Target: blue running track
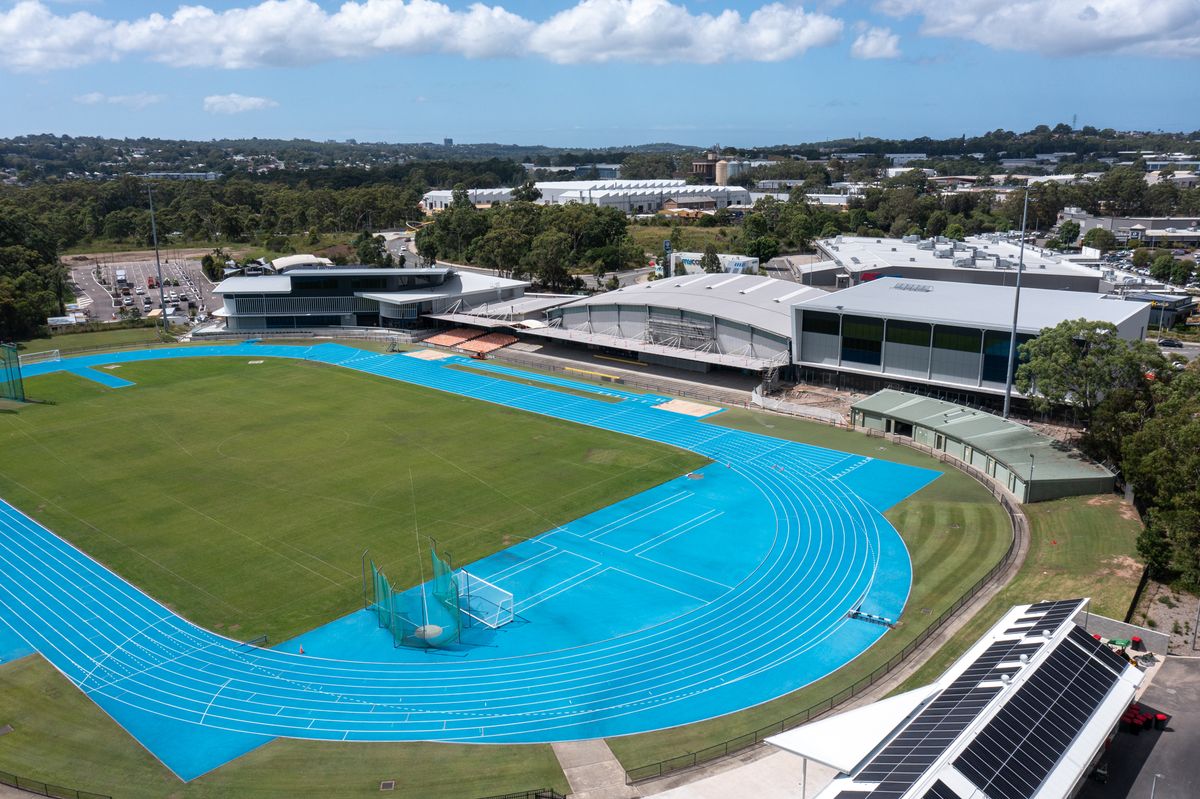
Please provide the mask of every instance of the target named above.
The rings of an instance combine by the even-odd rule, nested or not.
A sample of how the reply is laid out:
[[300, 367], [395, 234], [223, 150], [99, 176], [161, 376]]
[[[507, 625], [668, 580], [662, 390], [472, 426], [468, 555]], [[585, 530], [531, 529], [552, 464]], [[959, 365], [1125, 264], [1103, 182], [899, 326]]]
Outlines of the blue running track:
[[[360, 741], [545, 742], [636, 733], [688, 723], [763, 703], [820, 678], [859, 656], [887, 630], [846, 616], [853, 609], [898, 619], [908, 596], [912, 570], [903, 542], [881, 512], [939, 476], [935, 472], [729, 429], [653, 407], [665, 399], [478, 363], [470, 371], [402, 355], [376, 354], [331, 343], [308, 347], [243, 344], [111, 353], [30, 365], [25, 376], [67, 371], [115, 388], [131, 384], [96, 366], [160, 359], [215, 356], [300, 358], [334, 365], [681, 447], [715, 461], [692, 479], [683, 477], [473, 564], [469, 569], [514, 591], [520, 618], [477, 648], [448, 653], [327, 646], [339, 640], [366, 640], [372, 630], [365, 610], [301, 637], [308, 655], [291, 646], [273, 650], [252, 647], [192, 625], [14, 508], [0, 501], [0, 658], [32, 648], [40, 653], [184, 780], [193, 778], [275, 737]], [[554, 390], [556, 385], [617, 398], [613, 403]], [[521, 376], [537, 387], [491, 377], [488, 372]]]

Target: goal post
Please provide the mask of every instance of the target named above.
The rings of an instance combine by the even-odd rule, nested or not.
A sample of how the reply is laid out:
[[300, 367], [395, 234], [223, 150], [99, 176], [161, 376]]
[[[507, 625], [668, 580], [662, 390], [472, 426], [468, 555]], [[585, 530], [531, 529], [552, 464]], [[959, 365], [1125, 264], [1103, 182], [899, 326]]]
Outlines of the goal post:
[[513, 594], [465, 570], [458, 570], [461, 613], [493, 630], [511, 622], [514, 617], [514, 605]]
[[37, 363], [50, 362], [56, 362], [61, 360], [60, 350], [56, 349], [19, 355], [19, 361], [20, 365], [29, 365]]

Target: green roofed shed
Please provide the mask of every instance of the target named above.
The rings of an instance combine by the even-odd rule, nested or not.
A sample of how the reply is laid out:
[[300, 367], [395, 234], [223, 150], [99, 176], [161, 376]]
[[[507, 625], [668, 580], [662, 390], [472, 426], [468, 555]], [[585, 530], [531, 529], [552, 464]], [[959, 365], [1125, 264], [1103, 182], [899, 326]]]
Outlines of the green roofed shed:
[[1064, 444], [1024, 425], [981, 410], [890, 389], [885, 389], [852, 405], [852, 425], [909, 438], [932, 449], [944, 452], [982, 472], [1025, 503], [1061, 497], [1111, 492], [1115, 484], [1115, 476], [1111, 471]]

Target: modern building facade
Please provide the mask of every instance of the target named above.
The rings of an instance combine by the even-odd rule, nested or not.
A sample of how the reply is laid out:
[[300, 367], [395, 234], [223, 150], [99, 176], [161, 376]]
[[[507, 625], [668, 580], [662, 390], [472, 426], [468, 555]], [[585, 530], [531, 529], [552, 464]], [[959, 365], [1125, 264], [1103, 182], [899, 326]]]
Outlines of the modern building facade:
[[529, 334], [607, 350], [636, 359], [696, 371], [706, 371], [715, 365], [757, 371], [788, 366], [791, 346], [791, 304], [824, 293], [820, 290], [757, 275], [702, 274], [664, 278], [585, 298], [549, 311], [549, 327]]
[[[839, 376], [837, 383], [872, 390], [894, 384], [913, 384], [964, 390], [969, 393], [1002, 394], [1006, 381], [1015, 289], [1008, 287], [885, 277], [841, 291], [812, 298], [793, 307], [793, 362], [815, 375]], [[1081, 318], [1114, 323], [1122, 339], [1143, 339], [1149, 326], [1150, 305], [1115, 298], [1074, 292], [1022, 289], [1017, 332], [1017, 347], [1064, 320]]]
[[447, 268], [423, 269], [392, 269], [360, 267], [292, 268], [284, 274], [234, 277], [222, 281], [212, 291], [223, 299], [224, 306], [213, 314], [224, 321], [229, 331], [249, 331], [349, 326], [373, 326], [400, 329], [422, 327], [421, 316], [446, 313], [522, 297], [529, 283]]

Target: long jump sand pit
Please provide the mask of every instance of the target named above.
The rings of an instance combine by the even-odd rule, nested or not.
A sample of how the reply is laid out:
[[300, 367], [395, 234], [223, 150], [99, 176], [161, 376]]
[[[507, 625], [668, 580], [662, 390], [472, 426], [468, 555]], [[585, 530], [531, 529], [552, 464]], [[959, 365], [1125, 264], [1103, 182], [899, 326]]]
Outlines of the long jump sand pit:
[[719, 407], [680, 399], [673, 399], [666, 402], [653, 406], [656, 409], [667, 411], [698, 418], [706, 416], [721, 410]]

